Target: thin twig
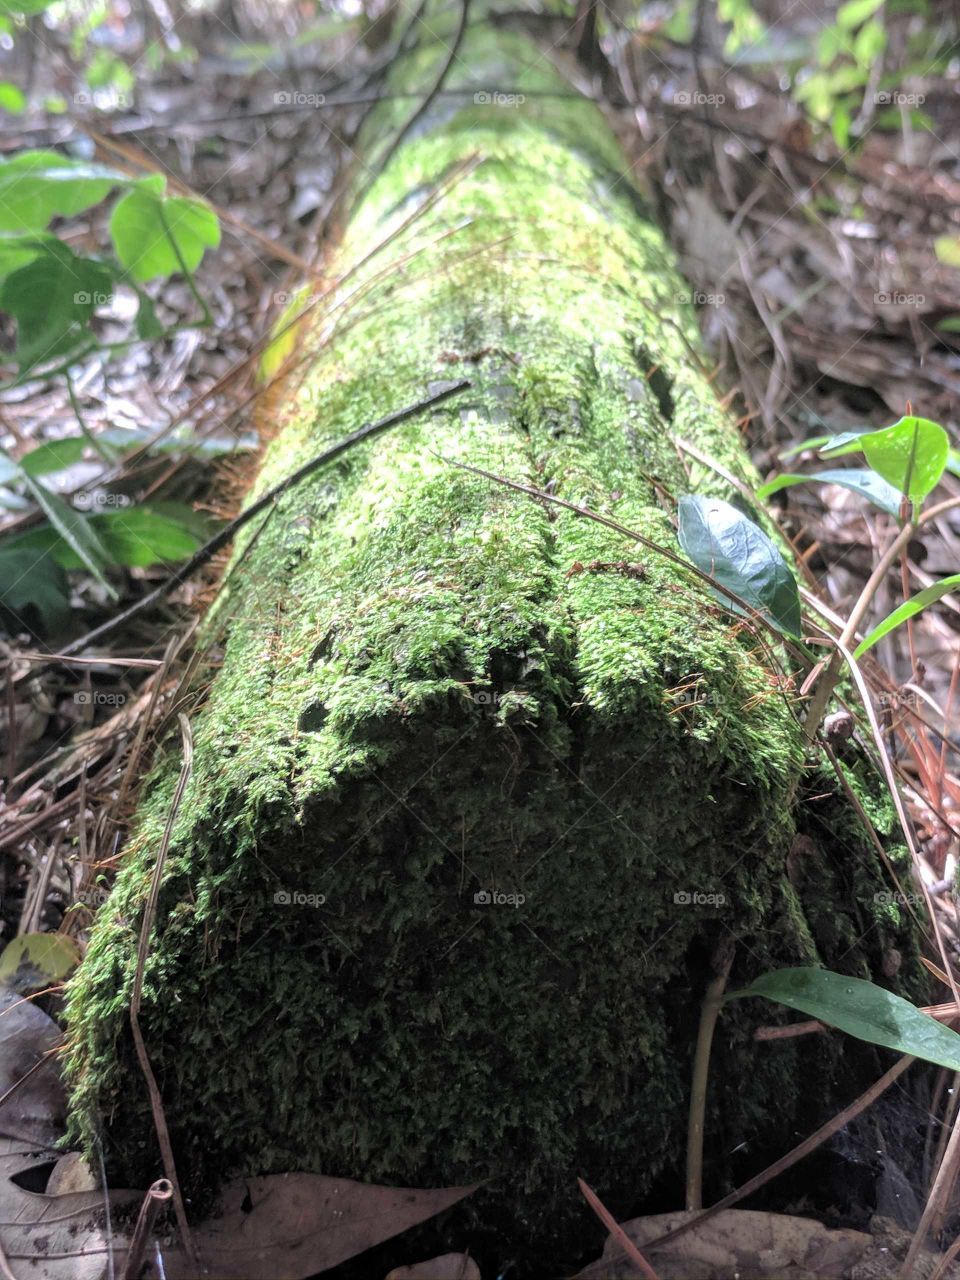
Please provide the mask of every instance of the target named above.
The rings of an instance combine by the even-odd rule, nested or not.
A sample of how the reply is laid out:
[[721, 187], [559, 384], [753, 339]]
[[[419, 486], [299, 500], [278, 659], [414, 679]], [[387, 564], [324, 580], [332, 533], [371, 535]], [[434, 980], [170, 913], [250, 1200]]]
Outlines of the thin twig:
[[578, 1185], [587, 1202], [613, 1238], [620, 1246], [630, 1261], [634, 1263], [641, 1274], [649, 1280], [658, 1280], [657, 1274], [646, 1260], [637, 1247], [603, 1204], [595, 1193], [582, 1178], [578, 1178]]
[[179, 719], [183, 743], [183, 762], [156, 859], [149, 895], [144, 911], [138, 947], [136, 969], [130, 1003], [130, 1023], [137, 1054], [150, 1096], [150, 1103], [166, 1176], [171, 1184], [176, 1217], [184, 1247], [192, 1262], [196, 1263], [196, 1256], [176, 1169], [172, 1146], [160, 1093], [139, 1025], [139, 1015], [144, 972], [165, 863], [175, 821], [192, 770], [193, 748], [192, 733], [188, 719], [182, 714]]
[[130, 1243], [121, 1280], [137, 1280], [142, 1267], [144, 1254], [160, 1209], [169, 1202], [173, 1194], [173, 1187], [166, 1178], [156, 1180], [148, 1190], [142, 1204]]

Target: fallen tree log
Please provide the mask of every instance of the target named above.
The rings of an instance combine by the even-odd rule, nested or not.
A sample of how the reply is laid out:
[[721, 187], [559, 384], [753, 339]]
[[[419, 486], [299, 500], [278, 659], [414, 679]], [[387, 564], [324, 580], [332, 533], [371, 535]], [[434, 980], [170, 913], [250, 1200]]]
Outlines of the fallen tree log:
[[[224, 635], [224, 662], [196, 719], [193, 779], [176, 818], [138, 1017], [159, 1085], [183, 1187], [201, 1208], [224, 1176], [298, 1170], [416, 1186], [485, 1182], [471, 1210], [507, 1251], [591, 1252], [590, 1216], [577, 1197], [582, 1173], [615, 1211], [636, 1210], [659, 1184], [678, 1202], [692, 1058], [700, 1007], [718, 945], [735, 945], [732, 986], [777, 966], [818, 963], [876, 979], [894, 947], [901, 953], [900, 990], [919, 989], [913, 938], [893, 906], [873, 847], [832, 777], [806, 764], [796, 709], [767, 643], [673, 563], [637, 550], [609, 529], [449, 466], [459, 459], [568, 497], [676, 550], [675, 501], [685, 491], [739, 498], [717, 474], [681, 454], [684, 439], [748, 484], [755, 479], [735, 430], [698, 362], [695, 319], [666, 243], [634, 193], [623, 158], [597, 108], [571, 91], [525, 39], [477, 22], [467, 32], [446, 87], [403, 135], [410, 100], [382, 103], [365, 129], [356, 198], [331, 272], [342, 281], [300, 330], [292, 374], [253, 498], [345, 434], [464, 375], [472, 388], [431, 413], [353, 451], [285, 495], [267, 524], [242, 533], [207, 631]], [[128, 1023], [138, 932], [180, 764], [173, 735], [146, 791], [118, 880], [69, 997], [73, 1124], [89, 1148], [101, 1141], [114, 1178], [146, 1185], [161, 1171], [153, 1122]], [[733, 1174], [732, 1148], [781, 1146], [878, 1069], [873, 1051], [829, 1036], [757, 1045], [751, 1001], [723, 1012], [711, 1069], [707, 1176], [719, 1191]], [[453, 26], [423, 39], [395, 70], [395, 83], [426, 91], [447, 59]], [[883, 832], [891, 820], [853, 759], [849, 775]]]

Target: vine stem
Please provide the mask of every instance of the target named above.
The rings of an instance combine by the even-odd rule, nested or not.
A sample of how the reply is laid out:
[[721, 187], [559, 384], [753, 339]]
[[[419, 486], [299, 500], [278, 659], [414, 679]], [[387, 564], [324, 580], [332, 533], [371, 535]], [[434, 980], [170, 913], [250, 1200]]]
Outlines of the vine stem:
[[[888, 571], [906, 549], [916, 529], [912, 521], [903, 525], [898, 534], [878, 562], [852, 609], [840, 638], [840, 645], [844, 648], [849, 648], [856, 635], [858, 627]], [[842, 652], [838, 649], [816, 686], [804, 723], [804, 734], [808, 744], [813, 742], [838, 679], [843, 661]]]
[[718, 947], [713, 958], [714, 976], [708, 985], [702, 1006], [694, 1059], [689, 1112], [686, 1175], [686, 1209], [699, 1211], [702, 1207], [703, 1153], [706, 1103], [711, 1047], [726, 985], [735, 955], [735, 946], [732, 938], [725, 938]]

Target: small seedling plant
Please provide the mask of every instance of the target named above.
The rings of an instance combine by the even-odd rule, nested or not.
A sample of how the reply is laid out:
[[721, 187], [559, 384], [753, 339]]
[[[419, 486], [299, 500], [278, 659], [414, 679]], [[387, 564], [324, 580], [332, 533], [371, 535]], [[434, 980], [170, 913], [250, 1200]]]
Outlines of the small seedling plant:
[[[948, 469], [960, 475], [960, 460], [941, 424], [909, 414], [889, 427], [818, 438], [798, 446], [791, 455], [815, 447], [826, 461], [857, 452], [868, 465], [850, 469], [827, 468], [809, 474], [783, 473], [756, 491], [758, 501], [795, 484], [839, 484], [860, 495], [898, 522], [899, 531], [879, 560], [852, 609], [829, 661], [816, 662], [803, 688], [813, 691], [806, 710], [805, 734], [811, 745], [816, 739], [845, 663], [857, 678], [857, 661], [889, 634], [960, 586], [960, 573], [943, 578], [903, 602], [858, 640], [860, 625], [890, 568], [905, 554], [909, 542], [927, 522], [958, 502], [954, 499], [928, 509], [924, 505]], [[960, 1070], [960, 1035], [904, 999], [875, 984], [818, 968], [790, 968], [763, 974], [745, 989], [722, 995], [733, 957], [727, 957], [711, 987], [704, 1007], [692, 1090], [688, 1156], [688, 1208], [699, 1208], [707, 1058], [716, 1019], [725, 1001], [764, 996], [856, 1037], [955, 1070]], [[679, 502], [679, 541], [694, 564], [739, 598], [739, 605], [721, 597], [723, 603], [738, 612], [749, 612], [791, 642], [801, 641], [801, 601], [796, 579], [773, 540], [756, 524], [726, 502], [689, 495]], [[866, 683], [858, 677], [857, 687], [868, 698]]]

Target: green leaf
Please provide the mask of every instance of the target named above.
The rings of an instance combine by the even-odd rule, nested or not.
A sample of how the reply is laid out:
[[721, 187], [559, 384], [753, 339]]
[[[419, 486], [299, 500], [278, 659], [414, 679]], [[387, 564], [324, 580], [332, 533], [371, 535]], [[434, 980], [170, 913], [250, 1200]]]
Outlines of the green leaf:
[[15, 628], [25, 625], [32, 631], [36, 629], [48, 635], [62, 632], [70, 619], [69, 586], [63, 570], [53, 557], [40, 555], [28, 548], [16, 549], [0, 547], [0, 615], [9, 615], [9, 620]]
[[952, 474], [960, 476], [960, 451], [951, 448], [948, 457], [946, 467]]
[[236, 452], [244, 452], [257, 449], [260, 443], [254, 434], [215, 436], [193, 439], [175, 435], [164, 436], [160, 439], [153, 439], [156, 433], [136, 428], [106, 428], [98, 437], [114, 448], [123, 451], [148, 445], [150, 453], [167, 454], [179, 454], [188, 453], [198, 457], [217, 457]]
[[76, 436], [47, 442], [38, 446], [20, 458], [19, 465], [27, 474], [34, 477], [67, 469], [82, 460], [86, 442], [82, 437]]
[[72, 159], [50, 151], [26, 151], [0, 162], [0, 231], [25, 232], [45, 230], [55, 215], [72, 216], [100, 202], [117, 185], [130, 185], [130, 179], [118, 171], [100, 165]]
[[[799, 639], [801, 627], [800, 601], [796, 581], [776, 546], [760, 528], [728, 503], [720, 499], [686, 495], [679, 500], [679, 541], [684, 551], [699, 568], [742, 599], [781, 632]], [[738, 613], [746, 613], [724, 597], [722, 604]]]
[[920, 504], [939, 482], [945, 469], [949, 453], [949, 439], [943, 427], [927, 419], [907, 415], [890, 427], [864, 434], [859, 440], [865, 456], [872, 469], [894, 486], [913, 503]]
[[0, 15], [23, 15], [30, 16], [41, 12], [50, 6], [53, 0], [0, 0]]
[[0, 277], [4, 277], [13, 271], [31, 262], [44, 253], [52, 250], [52, 246], [56, 241], [56, 237], [46, 234], [15, 234], [7, 232], [0, 232]]
[[885, 636], [911, 618], [915, 616], [944, 596], [960, 588], [960, 573], [941, 580], [916, 594], [893, 611], [864, 638], [854, 651], [854, 657], [859, 658]]
[[117, 593], [107, 580], [103, 571], [109, 560], [108, 551], [86, 517], [77, 511], [58, 495], [49, 491], [25, 471], [24, 479], [31, 495], [41, 508], [52, 526], [86, 569], [101, 583], [113, 599], [117, 599]]
[[21, 89], [10, 81], [0, 81], [0, 109], [10, 114], [22, 114], [26, 106], [26, 99]]
[[[138, 506], [120, 506], [85, 518], [90, 529], [100, 542], [106, 564], [124, 567], [144, 567], [183, 560], [193, 554], [208, 536], [207, 523], [188, 506], [174, 501]], [[54, 528], [47, 526], [31, 530], [10, 540], [8, 545], [19, 551], [48, 552], [62, 569], [71, 570], [85, 567], [85, 563], [75, 548]]]
[[946, 265], [953, 267], [960, 267], [960, 237], [949, 236], [935, 238], [934, 245], [935, 256]]
[[954, 1071], [960, 1070], [960, 1035], [923, 1013], [908, 1001], [867, 981], [816, 968], [788, 968], [763, 975], [747, 988], [727, 996], [727, 1000], [749, 996], [761, 996], [788, 1006], [865, 1041], [933, 1062]]
[[852, 31], [883, 6], [884, 0], [846, 0], [836, 12], [836, 22], [838, 27], [846, 31]]
[[157, 316], [152, 299], [146, 293], [136, 290], [139, 304], [135, 322], [136, 331], [139, 338], [149, 341], [162, 337], [165, 332], [164, 326]]
[[212, 210], [198, 201], [186, 198], [161, 196], [163, 178], [154, 183], [152, 178], [146, 180], [120, 200], [110, 218], [110, 232], [119, 260], [135, 280], [142, 282], [181, 271], [181, 260], [190, 273], [198, 266], [207, 247], [216, 247], [220, 240], [219, 222]]
[[871, 428], [862, 428], [841, 433], [825, 438], [819, 448], [820, 453], [825, 457], [833, 458], [860, 451], [861, 447], [860, 441], [863, 436], [870, 433]]
[[205, 539], [204, 525], [190, 506], [174, 502], [168, 502], [117, 509], [94, 517], [92, 522], [115, 564], [131, 567], [146, 567], [160, 563], [168, 563], [184, 560], [194, 553]]
[[97, 307], [112, 297], [113, 279], [110, 270], [98, 262], [77, 256], [65, 245], [54, 239], [44, 244], [41, 256], [12, 272], [0, 285], [0, 309], [14, 316], [17, 322], [17, 358], [21, 371], [27, 371], [56, 357], [72, 354], [88, 339], [87, 325]]
[[900, 493], [874, 472], [867, 469], [832, 469], [810, 474], [783, 474], [756, 490], [757, 497], [764, 501], [773, 494], [791, 486], [804, 483], [827, 483], [839, 485], [867, 499], [879, 508], [894, 516], [898, 516], [901, 502]]

